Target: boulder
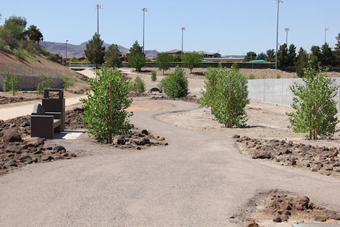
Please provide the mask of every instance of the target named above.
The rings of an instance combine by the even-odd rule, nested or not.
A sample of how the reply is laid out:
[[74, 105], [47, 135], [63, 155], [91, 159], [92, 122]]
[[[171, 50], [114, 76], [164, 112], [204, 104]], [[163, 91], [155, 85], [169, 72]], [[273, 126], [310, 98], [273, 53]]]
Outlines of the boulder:
[[6, 142], [22, 142], [22, 139], [20, 135], [17, 130], [12, 128], [13, 129], [9, 129], [5, 131], [2, 137], [3, 141]]

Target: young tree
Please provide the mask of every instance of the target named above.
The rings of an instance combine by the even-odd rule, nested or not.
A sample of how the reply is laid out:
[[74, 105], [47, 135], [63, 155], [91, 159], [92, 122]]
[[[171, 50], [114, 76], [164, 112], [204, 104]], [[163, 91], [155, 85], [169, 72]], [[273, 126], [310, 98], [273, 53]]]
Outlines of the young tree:
[[40, 30], [34, 25], [30, 25], [26, 31], [27, 37], [28, 35], [29, 40], [31, 40], [37, 43], [38, 45], [40, 41], [43, 41], [43, 36]]
[[165, 53], [159, 53], [157, 56], [157, 67], [159, 70], [163, 70], [163, 76], [164, 74], [164, 70], [168, 70], [170, 68], [171, 56], [169, 54]]
[[277, 55], [278, 62], [278, 66], [281, 67], [287, 67], [289, 65], [288, 62], [288, 51], [287, 44], [282, 44], [284, 45], [281, 45], [278, 51], [278, 57]]
[[177, 66], [174, 73], [171, 73], [166, 77], [161, 80], [159, 86], [161, 90], [164, 85], [165, 92], [169, 97], [174, 98], [186, 97], [188, 94], [188, 80], [183, 69]]
[[292, 43], [289, 47], [288, 54], [288, 66], [295, 66], [296, 62], [296, 46], [293, 44]]
[[195, 52], [184, 54], [183, 59], [184, 63], [184, 67], [188, 68], [190, 69], [190, 73], [192, 73], [192, 69], [199, 67], [201, 63], [203, 58], [204, 58], [204, 55], [194, 51]]
[[[88, 124], [88, 130], [89, 134], [94, 136], [97, 140], [102, 141], [106, 140], [108, 143], [110, 138], [110, 130], [113, 135], [122, 135], [130, 133], [133, 126], [127, 119], [133, 115], [132, 111], [127, 113], [126, 109], [131, 105], [132, 101], [128, 96], [130, 89], [130, 85], [128, 80], [124, 80], [124, 75], [117, 70], [110, 70], [103, 67], [100, 72], [97, 72], [98, 77], [89, 79], [91, 90], [87, 92], [87, 99], [80, 99], [84, 104], [84, 114], [80, 117], [84, 122]], [[110, 81], [112, 81], [112, 125], [110, 122]]]
[[201, 93], [203, 95], [201, 104], [207, 106], [211, 106], [211, 111], [214, 115], [214, 119], [225, 126], [230, 128], [234, 126], [239, 127], [245, 127], [247, 119], [247, 115], [244, 109], [249, 102], [248, 95], [247, 81], [246, 77], [242, 74], [236, 69], [232, 68], [233, 69], [221, 68], [216, 69], [210, 68], [207, 70], [208, 80], [206, 83], [206, 91]]
[[136, 69], [136, 71], [140, 72], [142, 67], [144, 67], [146, 64], [145, 55], [140, 53], [135, 53], [137, 54], [131, 55], [129, 57], [129, 63], [132, 67]]
[[122, 61], [120, 57], [120, 55], [121, 55], [117, 45], [113, 44], [109, 46], [107, 51], [106, 52], [104, 57], [105, 63], [108, 67], [115, 67], [119, 68], [121, 65]]
[[130, 49], [130, 53], [128, 56], [128, 61], [132, 67], [136, 69], [136, 71], [140, 72], [142, 67], [144, 67], [146, 64], [145, 54], [143, 52], [143, 48], [139, 45], [137, 41], [135, 41], [135, 42], [131, 48]]
[[104, 61], [105, 50], [105, 46], [103, 46], [104, 40], [103, 42], [100, 38], [100, 34], [96, 33], [95, 34], [93, 37], [86, 46], [86, 50], [84, 50], [85, 53], [88, 59], [92, 64], [96, 64], [96, 68], [98, 68], [98, 64], [102, 64]]
[[251, 51], [249, 53], [248, 51], [244, 59], [244, 62], [248, 62], [254, 60], [258, 59], [257, 58], [257, 54], [255, 52]]
[[138, 76], [137, 76], [134, 81], [131, 87], [131, 90], [137, 92], [137, 93], [141, 93], [145, 92], [145, 84], [143, 80]]
[[301, 47], [299, 50], [296, 62], [296, 72], [299, 77], [303, 77], [304, 75], [304, 69], [305, 69], [307, 65], [308, 57], [307, 52]]
[[10, 36], [17, 39], [25, 39], [26, 37], [25, 30], [26, 24], [27, 26], [27, 21], [25, 17], [22, 17], [12, 16], [5, 20], [4, 27], [9, 33]]
[[275, 50], [273, 49], [269, 49], [266, 51], [267, 57], [266, 61], [267, 60], [269, 62], [275, 62], [276, 55], [275, 54]]
[[308, 66], [309, 67], [305, 71], [303, 80], [306, 84], [300, 85], [296, 83], [292, 86], [290, 88], [295, 95], [292, 106], [297, 112], [286, 113], [289, 117], [291, 125], [287, 128], [292, 128], [294, 132], [301, 133], [309, 133], [305, 136], [309, 139], [317, 140], [318, 135], [322, 138], [329, 138], [333, 136], [335, 132], [340, 131], [335, 129], [336, 125], [340, 122], [336, 116], [337, 112], [336, 106], [337, 102], [333, 99], [337, 93], [338, 86], [334, 85], [334, 79], [328, 78], [327, 77], [326, 73], [314, 69]]

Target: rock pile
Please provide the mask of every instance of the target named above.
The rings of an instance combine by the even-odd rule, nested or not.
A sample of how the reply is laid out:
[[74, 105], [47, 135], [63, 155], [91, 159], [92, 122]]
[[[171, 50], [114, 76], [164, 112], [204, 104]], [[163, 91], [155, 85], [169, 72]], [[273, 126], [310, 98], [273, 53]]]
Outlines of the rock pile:
[[284, 222], [289, 220], [289, 219], [309, 221], [324, 222], [328, 220], [332, 222], [339, 222], [340, 218], [340, 212], [331, 211], [310, 202], [310, 199], [306, 196], [292, 196], [285, 194], [270, 194], [266, 200], [268, 201], [266, 207], [260, 212], [266, 213], [273, 216], [272, 217], [273, 222]]
[[278, 140], [274, 139], [270, 140], [250, 138], [245, 136], [241, 137], [238, 135], [234, 135], [233, 137], [237, 143], [242, 152], [249, 155], [254, 159], [263, 159], [272, 161], [280, 164], [284, 166], [289, 166], [297, 168], [302, 168], [313, 172], [317, 172], [325, 175], [340, 176], [340, 159], [339, 148], [333, 147], [329, 148], [324, 146], [312, 146], [307, 144], [297, 143], [293, 143], [292, 141]]
[[155, 95], [151, 97], [150, 100], [178, 100], [182, 101], [198, 103], [198, 99], [199, 100], [196, 96], [197, 95], [189, 95], [185, 97], [179, 98], [170, 98], [169, 96], [165, 95]]
[[30, 164], [34, 163], [49, 162], [62, 159], [68, 159], [77, 157], [77, 155], [73, 153], [68, 152], [63, 146], [49, 147], [44, 147], [44, 143], [46, 139], [35, 137], [29, 138], [23, 141], [21, 137], [18, 132], [14, 129], [10, 129], [5, 131], [3, 138], [3, 142], [0, 142], [0, 175], [4, 174], [14, 169]]

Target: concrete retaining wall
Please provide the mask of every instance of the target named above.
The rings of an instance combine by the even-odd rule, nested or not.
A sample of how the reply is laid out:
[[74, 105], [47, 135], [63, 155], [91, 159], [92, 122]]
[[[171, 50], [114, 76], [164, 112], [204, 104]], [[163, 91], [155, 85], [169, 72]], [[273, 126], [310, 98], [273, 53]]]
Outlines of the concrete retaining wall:
[[[19, 74], [18, 78], [20, 82], [19, 81], [18, 88], [20, 90], [36, 90], [37, 88], [38, 83], [40, 83], [40, 77], [34, 76], [20, 76]], [[62, 86], [63, 82], [62, 78], [51, 78], [53, 82], [53, 88], [59, 87]], [[3, 79], [5, 76], [5, 74], [0, 74], [0, 89], [2, 92], [3, 83]]]

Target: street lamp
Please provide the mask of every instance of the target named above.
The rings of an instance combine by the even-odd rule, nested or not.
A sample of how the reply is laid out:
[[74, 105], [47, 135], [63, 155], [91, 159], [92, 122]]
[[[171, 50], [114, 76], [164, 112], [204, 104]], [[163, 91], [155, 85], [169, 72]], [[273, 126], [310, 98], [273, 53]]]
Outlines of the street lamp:
[[182, 51], [181, 55], [182, 53], [181, 58], [183, 64], [183, 32], [185, 29], [185, 27], [183, 27], [181, 28], [182, 32]]
[[284, 2], [280, 0], [276, 0], [278, 1], [274, 1], [274, 3], [277, 3], [277, 27], [276, 42], [276, 56], [275, 69], [277, 69], [277, 60], [278, 44], [278, 35], [279, 19], [279, 4]]
[[142, 9], [143, 13], [143, 54], [144, 52], [144, 43], [145, 29], [145, 12], [147, 12], [147, 8], [144, 8]]
[[288, 48], [288, 36], [289, 28], [284, 28], [284, 29], [286, 32], [286, 44]]
[[326, 43], [326, 32], [330, 29], [327, 27], [325, 27], [325, 38], [324, 43]]
[[67, 60], [67, 44], [68, 40], [66, 40], [66, 51], [65, 64], [66, 66]]
[[97, 4], [95, 8], [96, 10], [97, 8], [97, 33], [99, 36], [99, 9], [103, 9], [103, 5], [99, 4]]

